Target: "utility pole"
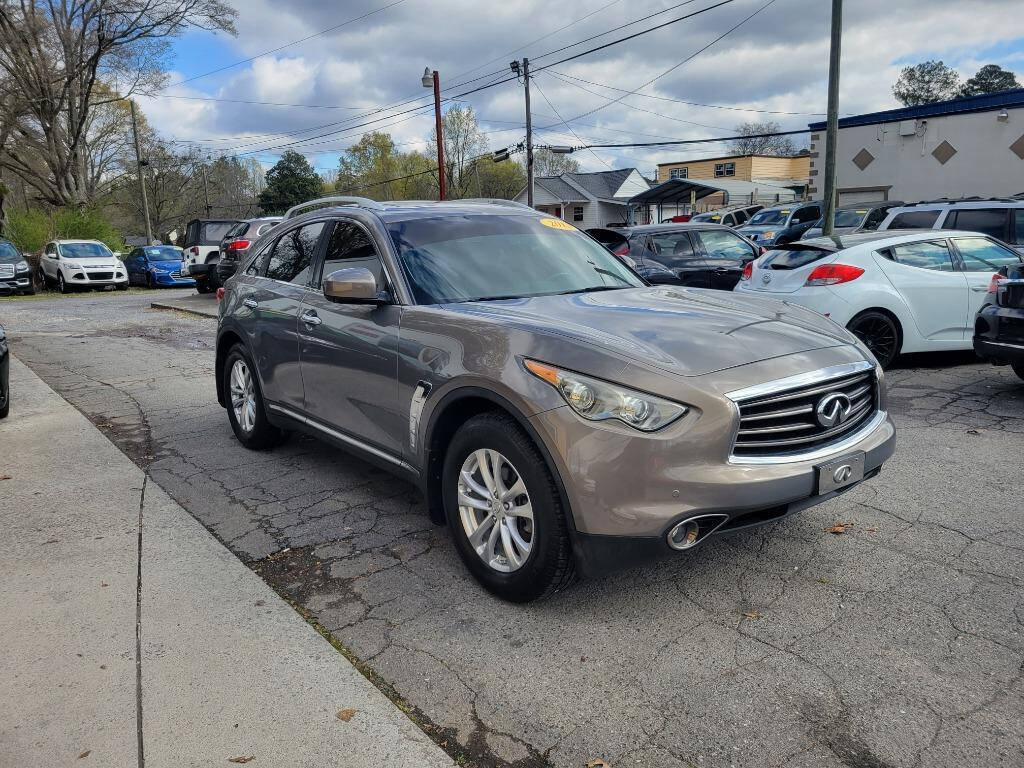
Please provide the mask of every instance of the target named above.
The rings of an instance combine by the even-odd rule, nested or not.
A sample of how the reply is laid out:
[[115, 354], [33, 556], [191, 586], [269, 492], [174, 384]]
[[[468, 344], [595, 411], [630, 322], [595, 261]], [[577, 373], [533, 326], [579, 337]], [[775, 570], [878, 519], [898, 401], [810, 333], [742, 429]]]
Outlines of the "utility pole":
[[435, 112], [435, 128], [438, 164], [439, 198], [442, 201], [446, 200], [446, 178], [444, 162], [444, 157], [441, 106], [439, 75], [438, 71], [432, 71], [427, 67], [421, 80], [423, 87], [433, 89]]
[[534, 204], [534, 162], [531, 107], [530, 102], [530, 87], [529, 64], [528, 58], [524, 57], [522, 61], [522, 66], [525, 89], [526, 134], [528, 196], [528, 205], [532, 208]]
[[207, 172], [206, 162], [204, 159], [202, 166], [205, 200], [205, 208], [206, 218], [209, 219], [211, 215], [211, 209], [209, 195], [208, 177]]
[[836, 151], [838, 140], [838, 96], [840, 73], [842, 22], [842, 0], [832, 0], [831, 23], [831, 41], [829, 67], [825, 163], [824, 198], [825, 206], [822, 232], [823, 236], [832, 236], [837, 194], [836, 185]]
[[141, 192], [147, 242], [148, 245], [153, 243], [153, 237], [149, 214], [147, 192], [143, 172], [143, 163], [140, 148], [138, 134], [136, 112], [134, 101], [129, 100], [133, 131], [134, 145], [137, 163], [137, 170]]

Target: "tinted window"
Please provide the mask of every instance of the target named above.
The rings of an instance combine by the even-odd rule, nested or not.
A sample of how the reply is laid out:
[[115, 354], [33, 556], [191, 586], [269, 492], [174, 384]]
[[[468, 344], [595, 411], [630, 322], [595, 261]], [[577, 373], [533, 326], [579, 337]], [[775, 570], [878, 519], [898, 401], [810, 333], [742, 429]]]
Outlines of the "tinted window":
[[266, 277], [284, 282], [304, 284], [308, 281], [310, 266], [312, 262], [319, 236], [323, 228], [323, 222], [316, 222], [295, 229], [285, 234], [278, 240], [271, 253], [265, 273]]
[[878, 227], [888, 214], [888, 209], [884, 208], [880, 208], [872, 211], [868, 217], [864, 224], [864, 228], [870, 230], [876, 230]]
[[1024, 245], [1024, 209], [1016, 209], [1013, 211], [1014, 219], [1014, 224], [1013, 228], [1015, 233], [1014, 243]]
[[813, 207], [809, 207], [798, 210], [794, 215], [793, 219], [794, 223], [805, 223], [814, 221], [822, 217], [821, 210], [817, 206]]
[[336, 223], [324, 257], [324, 263], [320, 276], [316, 282], [316, 287], [321, 285], [323, 276], [344, 268], [366, 268], [373, 274], [380, 289], [385, 289], [387, 282], [384, 277], [382, 264], [371, 237], [362, 227], [352, 222], [341, 220]]
[[223, 237], [237, 237], [245, 234], [250, 225], [248, 222], [239, 222], [239, 223], [229, 228]]
[[225, 236], [229, 230], [235, 227], [238, 222], [228, 221], [223, 222], [206, 222], [202, 227], [201, 244], [206, 245], [218, 245]]
[[1007, 209], [966, 209], [954, 211], [947, 219], [947, 228], [978, 232], [1002, 239], [1006, 237]]
[[966, 271], [979, 271], [990, 272], [997, 271], [1000, 267], [1012, 264], [1020, 264], [1021, 260], [1013, 251], [986, 238], [976, 237], [953, 238], [955, 245], [961, 256]]
[[746, 221], [749, 217], [747, 210], [739, 210], [734, 212], [737, 222], [741, 223]]
[[693, 247], [689, 235], [685, 232], [665, 232], [661, 233], [655, 233], [650, 236], [654, 258], [660, 263], [671, 268], [679, 268], [684, 266], [683, 262], [690, 261], [694, 258]]
[[760, 268], [768, 268], [776, 270], [788, 270], [800, 268], [832, 254], [830, 252], [808, 248], [795, 250], [779, 249], [769, 251], [758, 263]]
[[890, 229], [931, 229], [939, 215], [937, 210], [924, 211], [910, 211], [897, 214], [887, 228]]
[[388, 228], [417, 302], [427, 304], [572, 293], [642, 286], [643, 282], [602, 246], [567, 223], [557, 219], [520, 215], [475, 214], [442, 216], [390, 222]]
[[754, 254], [753, 248], [738, 236], [730, 232], [718, 230], [705, 230], [698, 233], [706, 251], [710, 258], [723, 259], [738, 259], [743, 260], [752, 258]]
[[22, 260], [22, 256], [13, 245], [7, 242], [0, 242], [0, 262], [7, 263], [17, 262]]
[[859, 227], [868, 211], [865, 210], [839, 210], [835, 212], [833, 221], [835, 227]]
[[921, 242], [909, 243], [893, 246], [889, 249], [892, 259], [898, 263], [919, 268], [940, 271], [953, 271], [952, 263], [948, 247], [944, 241], [927, 241]]

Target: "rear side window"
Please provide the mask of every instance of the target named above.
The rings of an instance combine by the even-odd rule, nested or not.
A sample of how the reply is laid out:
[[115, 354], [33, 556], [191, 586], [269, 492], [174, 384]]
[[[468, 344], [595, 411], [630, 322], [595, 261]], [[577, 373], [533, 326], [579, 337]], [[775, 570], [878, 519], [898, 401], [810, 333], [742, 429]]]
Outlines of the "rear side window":
[[887, 229], [931, 229], [934, 225], [940, 212], [936, 210], [923, 210], [921, 211], [909, 211], [897, 214], [889, 225]]
[[953, 211], [947, 219], [949, 223], [945, 227], [952, 229], [977, 232], [1001, 239], [1006, 239], [1007, 219], [1008, 209], [965, 209]]
[[763, 257], [759, 263], [760, 268], [766, 268], [776, 270], [788, 270], [797, 269], [829, 256], [832, 252], [808, 248], [795, 250], [779, 249], [770, 251]]
[[200, 244], [205, 245], [218, 245], [228, 232], [236, 226], [238, 222], [230, 221], [222, 222], [207, 222], [202, 225], [202, 232]]
[[668, 267], [682, 267], [682, 262], [691, 261], [694, 257], [694, 250], [689, 235], [685, 232], [678, 232], [674, 233], [656, 233], [651, 235], [651, 240], [656, 260]]
[[923, 241], [892, 246], [889, 250], [892, 260], [898, 263], [918, 268], [939, 271], [953, 271], [949, 249], [945, 241]]
[[811, 222], [815, 221], [822, 217], [821, 210], [815, 206], [799, 209], [793, 217], [793, 223], [797, 224]]
[[987, 238], [975, 237], [952, 238], [954, 243], [962, 258], [965, 271], [993, 272], [1004, 266], [1021, 264], [1020, 257], [1009, 249]]
[[731, 232], [722, 230], [701, 230], [698, 234], [709, 257], [713, 259], [732, 259], [747, 260], [753, 258], [754, 250], [746, 241]]
[[232, 237], [238, 237], [244, 235], [250, 225], [248, 222], [241, 222], [231, 227], [224, 235], [225, 238]]
[[310, 268], [324, 222], [315, 222], [295, 229], [284, 234], [275, 244], [266, 269], [265, 276], [278, 281], [299, 284], [307, 284]]
[[1013, 242], [1016, 244], [1024, 245], [1024, 208], [1013, 210], [1014, 221], [1013, 228], [1015, 236]]

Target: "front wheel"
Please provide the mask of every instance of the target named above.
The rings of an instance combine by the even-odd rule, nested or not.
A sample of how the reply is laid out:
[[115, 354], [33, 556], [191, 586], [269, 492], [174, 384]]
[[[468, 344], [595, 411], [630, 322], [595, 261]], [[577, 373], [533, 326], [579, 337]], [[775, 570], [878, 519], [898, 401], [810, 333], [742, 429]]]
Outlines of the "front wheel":
[[210, 281], [208, 277], [202, 279], [196, 278], [196, 289], [199, 294], [207, 294], [211, 293], [213, 289]]
[[62, 272], [58, 272], [58, 276], [57, 281], [58, 285], [58, 289], [61, 294], [66, 294], [70, 292], [70, 288], [66, 284]]
[[901, 346], [900, 330], [894, 319], [885, 313], [873, 310], [860, 313], [847, 324], [847, 329], [861, 340], [875, 357], [882, 368], [889, 368], [899, 354]]
[[1011, 367], [1015, 374], [1024, 381], [1024, 362], [1011, 363]]
[[554, 480], [544, 459], [529, 437], [514, 420], [504, 414], [486, 413], [472, 418], [459, 429], [450, 443], [444, 460], [442, 488], [445, 512], [459, 554], [468, 569], [485, 588], [499, 597], [514, 602], [526, 602], [545, 597], [567, 586], [574, 580], [575, 570], [564, 512]]
[[257, 450], [269, 448], [280, 443], [283, 437], [283, 432], [268, 421], [260, 387], [254, 367], [249, 356], [240, 344], [232, 348], [228, 355], [224, 369], [224, 389], [228, 394], [228, 416], [233, 430], [238, 440], [247, 448]]

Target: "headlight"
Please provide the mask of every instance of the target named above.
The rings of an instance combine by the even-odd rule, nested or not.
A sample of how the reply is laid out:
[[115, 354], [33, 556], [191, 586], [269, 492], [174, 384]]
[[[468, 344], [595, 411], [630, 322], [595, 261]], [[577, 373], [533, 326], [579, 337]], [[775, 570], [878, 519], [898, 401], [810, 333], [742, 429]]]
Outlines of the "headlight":
[[16, 273], [27, 272], [29, 271], [29, 265], [26, 261], [22, 261], [15, 264], [15, 269]]
[[546, 364], [527, 359], [524, 364], [528, 371], [556, 388], [571, 408], [583, 418], [593, 421], [616, 419], [641, 431], [650, 432], [658, 430], [683, 416], [688, 410], [687, 406], [573, 372], [565, 371]]
[[69, 269], [81, 269], [81, 264], [74, 262], [68, 262], [63, 262], [63, 266]]
[[762, 238], [766, 240], [770, 240], [775, 238], [777, 232], [771, 231], [767, 231], [762, 234]]
[[167, 270], [160, 268], [154, 267], [150, 270], [155, 274], [160, 274], [160, 275], [169, 273], [168, 270]]

